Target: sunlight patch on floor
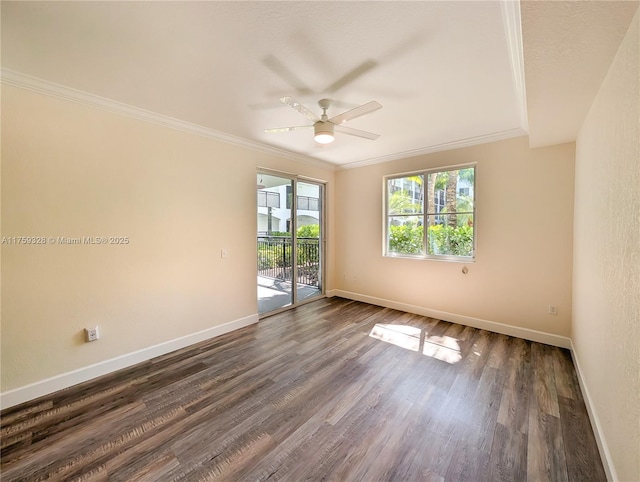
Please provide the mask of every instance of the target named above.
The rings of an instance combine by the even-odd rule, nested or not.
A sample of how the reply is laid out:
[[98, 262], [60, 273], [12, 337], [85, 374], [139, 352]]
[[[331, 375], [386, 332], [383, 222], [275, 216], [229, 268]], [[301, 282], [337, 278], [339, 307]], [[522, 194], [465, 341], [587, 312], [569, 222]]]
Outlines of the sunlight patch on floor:
[[421, 328], [402, 325], [384, 324], [376, 324], [373, 328], [370, 334], [371, 337], [393, 344], [412, 351], [419, 351], [420, 345]]
[[447, 336], [425, 336], [425, 339], [422, 352], [425, 355], [452, 364], [456, 363], [461, 360], [460, 346], [457, 339]]
[[460, 347], [457, 339], [447, 336], [429, 336], [427, 332], [417, 327], [394, 324], [376, 324], [371, 331], [369, 336], [382, 341], [393, 344], [402, 348], [413, 351], [420, 352], [424, 355], [452, 364], [459, 362], [462, 357], [460, 351]]

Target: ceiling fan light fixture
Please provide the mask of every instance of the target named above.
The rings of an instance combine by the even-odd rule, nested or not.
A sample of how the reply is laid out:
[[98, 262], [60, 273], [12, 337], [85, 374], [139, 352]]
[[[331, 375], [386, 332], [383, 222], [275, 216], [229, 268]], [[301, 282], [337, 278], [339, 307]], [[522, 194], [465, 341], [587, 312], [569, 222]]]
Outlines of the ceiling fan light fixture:
[[325, 145], [331, 143], [335, 140], [334, 131], [335, 126], [338, 125], [339, 132], [353, 136], [374, 140], [380, 136], [377, 134], [343, 126], [345, 122], [372, 112], [381, 108], [381, 104], [375, 101], [371, 101], [336, 116], [329, 118], [327, 114], [327, 110], [331, 104], [331, 99], [322, 99], [317, 102], [322, 111], [321, 117], [317, 115], [295, 100], [287, 96], [280, 99], [284, 104], [289, 106], [314, 123], [310, 125], [282, 127], [265, 129], [265, 133], [272, 133], [289, 132], [300, 129], [314, 127], [314, 139], [318, 144]]
[[314, 125], [314, 140], [321, 144], [329, 144], [335, 140], [334, 133], [334, 125], [330, 122], [320, 120], [322, 121], [317, 121]]

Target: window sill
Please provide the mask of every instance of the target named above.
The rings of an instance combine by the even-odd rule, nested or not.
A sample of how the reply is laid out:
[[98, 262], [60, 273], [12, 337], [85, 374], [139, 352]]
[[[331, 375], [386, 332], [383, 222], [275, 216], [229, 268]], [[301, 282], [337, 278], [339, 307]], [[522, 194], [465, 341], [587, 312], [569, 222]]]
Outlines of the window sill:
[[386, 253], [382, 256], [387, 258], [404, 259], [417, 260], [430, 261], [434, 261], [462, 263], [475, 263], [476, 261], [475, 257], [448, 256], [446, 255], [433, 256], [415, 255], [392, 253]]

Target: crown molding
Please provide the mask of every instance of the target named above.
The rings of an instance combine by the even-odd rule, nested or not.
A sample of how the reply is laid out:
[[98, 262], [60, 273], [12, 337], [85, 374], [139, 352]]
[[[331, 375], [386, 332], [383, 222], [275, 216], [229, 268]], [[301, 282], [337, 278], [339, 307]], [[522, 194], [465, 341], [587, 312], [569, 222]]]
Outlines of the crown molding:
[[429, 146], [425, 147], [393, 154], [345, 164], [338, 166], [338, 170], [343, 170], [363, 167], [371, 165], [419, 156], [437, 152], [451, 150], [494, 142], [527, 135], [527, 133], [521, 128], [511, 129], [487, 134]]
[[522, 129], [527, 133], [529, 132], [528, 121], [524, 61], [522, 35], [521, 21], [520, 0], [501, 0], [501, 7], [503, 23], [512, 71], [513, 82], [519, 111], [520, 123]]
[[[351, 169], [443, 151], [492, 142], [527, 135], [527, 130], [523, 128], [511, 129], [434, 145], [344, 164], [336, 164], [242, 138], [126, 104], [8, 69], [2, 69], [0, 75], [2, 84], [18, 87], [72, 102], [85, 105], [150, 123], [249, 149], [333, 171]], [[521, 109], [526, 123], [526, 101]], [[511, 5], [518, 3], [505, 0], [502, 4]], [[519, 21], [519, 6], [516, 6], [517, 16]], [[522, 76], [522, 93], [524, 88], [523, 75]]]
[[3, 68], [1, 72], [1, 83], [29, 90], [68, 101], [85, 105], [168, 128], [231, 144], [237, 146], [288, 159], [335, 171], [337, 166], [331, 163], [246, 139], [154, 112], [55, 83], [22, 73]]

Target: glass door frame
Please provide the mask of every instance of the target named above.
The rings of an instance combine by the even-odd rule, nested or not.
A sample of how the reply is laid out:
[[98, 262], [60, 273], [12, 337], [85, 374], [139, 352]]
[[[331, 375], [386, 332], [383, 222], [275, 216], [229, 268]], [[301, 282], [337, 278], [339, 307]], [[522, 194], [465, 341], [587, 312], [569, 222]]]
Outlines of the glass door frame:
[[[273, 310], [259, 314], [259, 318], [270, 316], [306, 303], [314, 301], [326, 296], [325, 284], [326, 248], [326, 225], [325, 221], [326, 209], [326, 182], [324, 181], [265, 168], [257, 168], [256, 176], [265, 175], [279, 177], [286, 180], [291, 181], [292, 190], [290, 214], [292, 252], [291, 257], [292, 261], [291, 303]], [[298, 300], [298, 241], [297, 237], [298, 223], [298, 183], [305, 183], [319, 186], [319, 237], [318, 241], [319, 257], [318, 271], [319, 293], [302, 300]], [[258, 237], [258, 231], [256, 225], [256, 241]], [[258, 267], [256, 262], [256, 272], [258, 275]]]

